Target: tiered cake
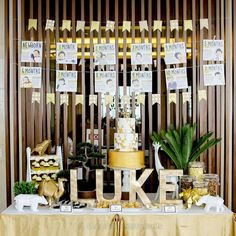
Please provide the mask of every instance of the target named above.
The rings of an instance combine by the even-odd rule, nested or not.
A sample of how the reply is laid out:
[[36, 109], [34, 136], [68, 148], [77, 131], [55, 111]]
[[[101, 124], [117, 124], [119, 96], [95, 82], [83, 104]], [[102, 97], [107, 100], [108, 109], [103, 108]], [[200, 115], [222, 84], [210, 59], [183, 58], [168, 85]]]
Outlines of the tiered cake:
[[114, 150], [109, 151], [109, 166], [112, 168], [119, 168], [136, 169], [143, 168], [144, 166], [144, 151], [139, 151], [138, 148], [138, 135], [135, 131], [135, 119], [133, 118], [120, 118], [118, 119], [117, 128], [117, 133], [115, 133], [114, 138]]

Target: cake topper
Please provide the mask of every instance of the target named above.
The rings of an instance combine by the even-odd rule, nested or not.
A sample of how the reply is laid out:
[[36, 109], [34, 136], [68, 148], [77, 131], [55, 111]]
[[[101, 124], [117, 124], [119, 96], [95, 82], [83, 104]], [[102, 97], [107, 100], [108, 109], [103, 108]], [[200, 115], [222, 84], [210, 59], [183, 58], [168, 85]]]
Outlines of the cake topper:
[[121, 114], [122, 117], [125, 118], [130, 118], [131, 114], [130, 112], [126, 111], [122, 111]]

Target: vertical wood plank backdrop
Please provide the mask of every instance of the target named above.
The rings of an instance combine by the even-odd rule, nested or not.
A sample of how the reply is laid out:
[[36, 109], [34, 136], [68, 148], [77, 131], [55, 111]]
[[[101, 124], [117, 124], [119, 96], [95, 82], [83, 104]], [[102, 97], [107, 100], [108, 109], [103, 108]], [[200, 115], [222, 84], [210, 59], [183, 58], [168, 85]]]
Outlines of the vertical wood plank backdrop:
[[[53, 140], [53, 145], [63, 145], [64, 164], [66, 168], [68, 155], [68, 134], [72, 138], [74, 152], [79, 141], [86, 141], [86, 130], [91, 128], [91, 135], [96, 128], [101, 132], [105, 120], [104, 141], [105, 147], [99, 140], [99, 148], [108, 150], [113, 147], [110, 133], [112, 128], [116, 128], [116, 122], [111, 122], [113, 118], [117, 119], [119, 115], [120, 90], [124, 95], [129, 94], [130, 76], [130, 71], [137, 69], [130, 65], [130, 51], [131, 43], [151, 42], [153, 47], [153, 65], [149, 65], [147, 69], [153, 71], [153, 93], [161, 94], [161, 104], [152, 105], [152, 98], [151, 93], [145, 94], [146, 104], [141, 106], [140, 111], [142, 123], [139, 129], [141, 136], [140, 148], [147, 151], [146, 163], [148, 167], [153, 167], [153, 152], [149, 136], [154, 131], [165, 129], [173, 122], [178, 128], [187, 121], [198, 123], [196, 138], [208, 131], [213, 131], [215, 137], [222, 137], [222, 141], [218, 146], [201, 155], [201, 159], [206, 163], [208, 172], [220, 174], [221, 183], [220, 192], [225, 199], [225, 203], [232, 209], [236, 210], [236, 176], [233, 171], [236, 166], [236, 116], [234, 111], [236, 107], [236, 84], [235, 80], [236, 60], [236, 52], [234, 32], [236, 28], [236, 16], [231, 12], [236, 10], [235, 0], [195, 0], [191, 1], [183, 0], [150, 0], [146, 1], [140, 0], [135, 1], [119, 0], [112, 1], [108, 0], [57, 0], [53, 1], [41, 0], [5, 0], [6, 7], [5, 28], [7, 53], [5, 61], [6, 103], [5, 109], [6, 113], [6, 135], [7, 145], [6, 150], [7, 190], [11, 190], [15, 181], [25, 179], [26, 175], [26, 147], [32, 147], [46, 138]], [[111, 116], [109, 105], [105, 106], [102, 94], [98, 94], [98, 106], [93, 105], [89, 106], [89, 94], [96, 94], [94, 90], [94, 70], [102, 70], [101, 66], [94, 68], [93, 59], [93, 45], [98, 42], [105, 43], [111, 42], [116, 44], [117, 59], [114, 69], [117, 75], [116, 85], [117, 89], [114, 99], [115, 108], [114, 117]], [[170, 104], [165, 86], [164, 69], [169, 67], [165, 65], [163, 58], [163, 42], [186, 42], [189, 57], [187, 62], [188, 80], [192, 97], [191, 104], [182, 104], [182, 91], [176, 91], [177, 99], [176, 105]], [[20, 89], [19, 82], [20, 65], [29, 67], [29, 63], [21, 63], [21, 40], [36, 40], [43, 41], [43, 48], [44, 54], [42, 66], [42, 89]], [[203, 76], [202, 39], [219, 39], [224, 39], [225, 45], [225, 68], [226, 86], [204, 87]], [[60, 105], [60, 95], [57, 91], [55, 97], [55, 104], [46, 104], [47, 93], [55, 93], [55, 79], [57, 70], [62, 68], [66, 70], [78, 70], [78, 86], [77, 93], [68, 93], [70, 105]], [[59, 66], [55, 61], [55, 54], [56, 42], [69, 42], [78, 42], [78, 64], [71, 66]], [[28, 18], [38, 19], [38, 30], [28, 30]], [[69, 31], [61, 30], [62, 20], [71, 20], [73, 28]], [[208, 101], [198, 101], [198, 89], [206, 89]], [[54, 31], [45, 30], [46, 19], [56, 20]], [[40, 92], [41, 96], [40, 104], [30, 102], [33, 91]], [[162, 32], [152, 30], [154, 20], [161, 20], [163, 24]], [[170, 20], [179, 19], [179, 31], [170, 31]], [[139, 24], [140, 20], [148, 20], [148, 31], [139, 32]], [[122, 32], [123, 20], [131, 21], [131, 32]], [[209, 29], [200, 29], [200, 18], [208, 18], [209, 24]], [[115, 21], [115, 32], [105, 30], [107, 20]], [[79, 20], [85, 21], [85, 30], [76, 32], [76, 22]], [[99, 32], [89, 30], [92, 21], [100, 21]], [[192, 20], [193, 27], [191, 31], [184, 31], [184, 20]], [[84, 98], [84, 104], [76, 105], [76, 94], [82, 94]], [[132, 116], [135, 116], [135, 96], [131, 93], [131, 100]], [[155, 191], [155, 177], [151, 182], [150, 191]], [[8, 205], [11, 201], [12, 192], [8, 191]], [[111, 177], [108, 171], [108, 182]], [[109, 66], [104, 70], [110, 70]], [[119, 86], [123, 87], [118, 91]]]

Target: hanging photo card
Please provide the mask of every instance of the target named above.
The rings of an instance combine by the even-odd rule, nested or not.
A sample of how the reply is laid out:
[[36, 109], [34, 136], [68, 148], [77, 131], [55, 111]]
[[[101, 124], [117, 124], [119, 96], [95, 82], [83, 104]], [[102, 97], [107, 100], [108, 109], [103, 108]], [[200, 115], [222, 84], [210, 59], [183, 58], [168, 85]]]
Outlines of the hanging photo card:
[[116, 90], [116, 71], [95, 71], [95, 92], [107, 93], [108, 92], [112, 94], [114, 94]]
[[116, 63], [116, 57], [115, 48], [115, 44], [95, 44], [94, 47], [94, 64], [97, 65], [115, 65]]
[[184, 42], [179, 42], [181, 43], [168, 43], [164, 44], [165, 58], [165, 63], [166, 65], [177, 64], [186, 63], [186, 47]]
[[204, 86], [224, 85], [225, 85], [224, 67], [224, 64], [210, 64], [208, 65], [203, 65], [203, 72], [204, 82]]
[[167, 90], [172, 90], [183, 89], [188, 88], [187, 75], [187, 73], [186, 68], [176, 68], [172, 69], [165, 69], [166, 85]]
[[152, 64], [152, 44], [150, 43], [143, 43], [141, 44], [131, 44], [131, 65], [143, 65]]
[[56, 91], [59, 92], [77, 92], [77, 71], [71, 71], [57, 70], [56, 73]]
[[21, 67], [20, 80], [20, 87], [23, 88], [41, 88], [41, 81], [42, 71], [41, 67]]
[[203, 40], [203, 61], [224, 61], [224, 41], [222, 40]]
[[152, 92], [152, 71], [131, 71], [131, 92], [141, 93], [142, 92]]
[[77, 44], [75, 43], [57, 43], [56, 48], [56, 63], [59, 64], [77, 64]]
[[21, 62], [32, 62], [41, 63], [42, 61], [42, 51], [43, 43], [39, 41], [22, 41], [21, 54]]

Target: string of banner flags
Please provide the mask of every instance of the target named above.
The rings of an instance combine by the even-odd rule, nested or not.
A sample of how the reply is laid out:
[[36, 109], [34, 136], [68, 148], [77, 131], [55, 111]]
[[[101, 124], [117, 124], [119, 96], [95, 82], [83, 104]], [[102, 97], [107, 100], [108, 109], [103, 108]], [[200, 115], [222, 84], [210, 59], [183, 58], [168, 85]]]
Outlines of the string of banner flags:
[[[159, 30], [161, 33], [162, 31], [163, 25], [163, 21], [161, 20], [155, 20], [153, 21], [153, 25], [154, 26], [150, 27], [149, 28], [147, 20], [141, 20], [143, 21], [139, 21], [139, 26], [140, 32], [144, 31], [144, 30], [148, 31], [151, 27], [153, 31]], [[65, 30], [71, 31], [72, 27], [72, 21], [70, 20], [62, 20], [62, 24], [60, 28], [62, 31]], [[98, 32], [101, 26], [101, 22], [99, 21], [91, 21], [90, 28], [90, 32], [96, 31]], [[49, 30], [54, 31], [55, 25], [55, 20], [47, 19], [46, 21], [45, 30]], [[28, 19], [28, 30], [32, 29], [37, 30], [38, 22], [37, 24], [37, 19]], [[171, 31], [175, 30], [179, 31], [179, 20], [175, 19], [171, 20], [170, 21], [170, 29]], [[114, 32], [115, 26], [115, 21], [107, 20], [106, 22], [106, 26], [105, 31], [109, 31]], [[192, 31], [193, 27], [193, 22], [189, 19], [185, 19], [187, 20], [183, 20], [184, 24], [184, 31], [188, 30]], [[85, 21], [76, 21], [76, 32], [80, 31], [84, 32], [85, 28]], [[201, 18], [200, 21], [200, 29], [208, 29], [209, 25], [208, 18]], [[126, 31], [130, 32], [131, 28], [132, 28], [131, 23], [131, 21], [123, 21], [122, 28], [122, 32]]]
[[[114, 101], [115, 96], [111, 95], [104, 95], [104, 102], [106, 106], [111, 105], [115, 103], [115, 99]], [[130, 105], [131, 104], [132, 96], [127, 95], [123, 95], [120, 100], [121, 104], [125, 106], [126, 105]], [[55, 104], [55, 97], [56, 99], [55, 93], [46, 93], [46, 104]], [[138, 105], [145, 105], [145, 94], [137, 94], [135, 98], [137, 106]], [[157, 104], [161, 105], [161, 94], [152, 94], [151, 100], [152, 104], [152, 105]], [[69, 95], [67, 94], [60, 94], [60, 105], [66, 104], [68, 107], [69, 103]], [[33, 91], [32, 94], [32, 103], [36, 102], [40, 104], [41, 99], [41, 95], [40, 92], [37, 92]], [[182, 95], [182, 100], [183, 104], [187, 102], [191, 102], [192, 97], [190, 92], [183, 92]], [[79, 104], [84, 105], [84, 100], [85, 96], [81, 94], [77, 95], [75, 95], [75, 107]], [[198, 101], [204, 100], [207, 101], [207, 94], [206, 90], [202, 89], [204, 90], [198, 90]], [[168, 102], [169, 104], [174, 103], [176, 104], [177, 100], [177, 94], [175, 93], [169, 93], [168, 96]], [[97, 105], [98, 96], [93, 94], [94, 95], [89, 95], [89, 106], [94, 105], [98, 106]]]

